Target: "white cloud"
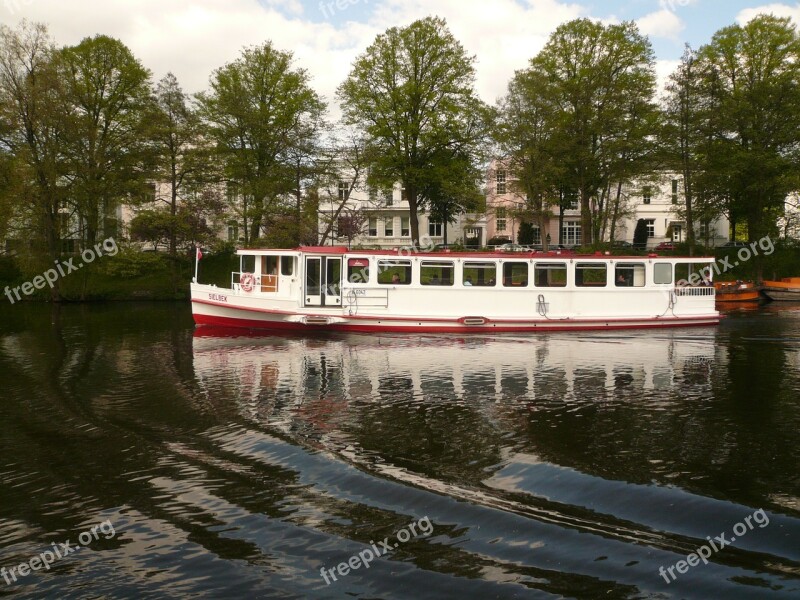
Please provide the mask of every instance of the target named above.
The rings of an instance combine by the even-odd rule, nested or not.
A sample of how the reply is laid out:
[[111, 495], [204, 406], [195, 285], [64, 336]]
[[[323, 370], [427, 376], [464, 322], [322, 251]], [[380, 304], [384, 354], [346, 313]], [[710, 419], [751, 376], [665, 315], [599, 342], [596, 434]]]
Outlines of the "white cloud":
[[678, 40], [684, 28], [684, 23], [675, 12], [667, 9], [663, 9], [644, 16], [636, 21], [641, 33], [649, 36], [653, 38], [665, 38], [671, 40]]
[[760, 14], [772, 14], [778, 17], [791, 17], [796, 24], [800, 24], [800, 3], [791, 5], [780, 3], [772, 3], [763, 5], [756, 7], [744, 9], [739, 12], [735, 20], [741, 24], [745, 24]]
[[461, 41], [468, 53], [477, 56], [477, 88], [483, 99], [491, 103], [504, 94], [514, 71], [521, 68], [542, 48], [551, 32], [562, 22], [589, 15], [587, 9], [579, 4], [556, 0], [495, 0], [491, 2], [465, 2], [461, 0], [385, 0], [381, 3], [365, 0], [346, 0], [350, 3], [336, 15], [347, 20], [349, 9], [354, 19], [368, 9], [373, 12], [367, 20], [342, 22], [318, 21], [324, 16], [316, 0], [306, 3], [305, 13], [299, 0], [85, 0], [76, 3], [57, 0], [5, 0], [0, 5], [0, 22], [13, 26], [23, 17], [47, 23], [56, 42], [61, 45], [77, 44], [82, 38], [102, 33], [121, 39], [153, 74], [156, 81], [172, 70], [187, 92], [206, 90], [213, 70], [237, 58], [242, 48], [271, 40], [277, 48], [294, 52], [296, 66], [305, 68], [312, 77], [312, 85], [332, 105], [336, 88], [349, 72], [353, 59], [387, 28], [429, 15], [437, 15], [446, 19], [455, 37]]

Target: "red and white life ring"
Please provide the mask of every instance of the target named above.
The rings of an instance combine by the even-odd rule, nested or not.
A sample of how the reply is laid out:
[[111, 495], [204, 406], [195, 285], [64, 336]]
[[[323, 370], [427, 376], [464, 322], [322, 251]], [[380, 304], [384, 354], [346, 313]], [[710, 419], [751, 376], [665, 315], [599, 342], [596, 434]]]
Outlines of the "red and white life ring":
[[255, 276], [251, 273], [245, 272], [240, 274], [240, 288], [244, 291], [249, 293], [254, 289], [255, 283]]

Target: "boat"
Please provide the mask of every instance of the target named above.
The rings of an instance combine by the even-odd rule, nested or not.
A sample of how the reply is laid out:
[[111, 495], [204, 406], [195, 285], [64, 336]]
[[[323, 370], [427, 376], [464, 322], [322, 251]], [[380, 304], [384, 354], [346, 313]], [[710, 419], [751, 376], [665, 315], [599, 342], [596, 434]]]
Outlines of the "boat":
[[760, 292], [760, 288], [752, 282], [744, 282], [740, 281], [730, 282], [715, 282], [714, 285], [716, 289], [716, 303], [730, 303], [757, 302], [761, 299]]
[[764, 294], [772, 300], [781, 301], [800, 301], [800, 277], [790, 277], [788, 278], [783, 278], [779, 281], [764, 281], [762, 285], [762, 290]]
[[421, 332], [460, 333], [588, 330], [713, 325], [718, 323], [721, 315], [715, 308], [715, 289], [709, 280], [693, 274], [688, 285], [682, 275], [711, 272], [714, 258], [643, 256], [578, 255], [556, 252], [432, 252], [410, 247], [396, 250], [350, 250], [339, 245], [290, 249], [239, 249], [240, 270], [232, 273], [230, 288], [198, 283], [197, 272], [190, 287], [193, 316], [196, 324], [257, 329], [374, 332]]

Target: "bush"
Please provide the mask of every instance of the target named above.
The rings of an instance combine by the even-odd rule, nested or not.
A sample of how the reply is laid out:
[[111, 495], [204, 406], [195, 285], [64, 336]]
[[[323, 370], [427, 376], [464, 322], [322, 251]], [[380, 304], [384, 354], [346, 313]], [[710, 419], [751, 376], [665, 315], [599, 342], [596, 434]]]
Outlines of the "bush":
[[129, 278], [135, 278], [147, 274], [151, 274], [157, 272], [162, 272], [167, 270], [167, 262], [165, 256], [155, 252], [143, 252], [130, 248], [121, 249], [115, 256], [106, 257], [99, 265], [102, 272], [112, 277]]

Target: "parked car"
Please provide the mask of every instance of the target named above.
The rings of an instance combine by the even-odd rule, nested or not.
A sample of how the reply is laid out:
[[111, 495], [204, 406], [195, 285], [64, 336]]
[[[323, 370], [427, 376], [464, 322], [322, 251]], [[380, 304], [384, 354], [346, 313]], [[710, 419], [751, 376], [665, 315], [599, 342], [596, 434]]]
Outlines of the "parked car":
[[734, 241], [732, 240], [727, 242], [720, 247], [725, 248], [736, 248], [747, 247], [746, 243], [742, 241]]
[[512, 243], [507, 243], [497, 247], [496, 250], [500, 252], [529, 252], [530, 248], [526, 246], [521, 245]]
[[612, 248], [626, 250], [630, 250], [634, 249], [634, 245], [630, 242], [625, 241], [621, 240], [615, 240], [612, 244]]
[[668, 242], [666, 241], [658, 244], [655, 248], [656, 251], [672, 251], [676, 249], [676, 245], [672, 242]]

